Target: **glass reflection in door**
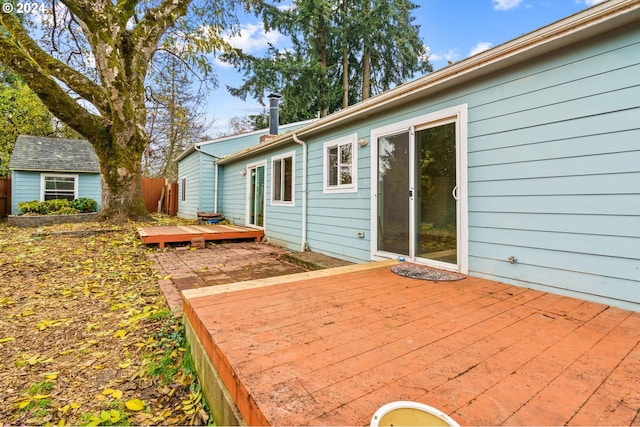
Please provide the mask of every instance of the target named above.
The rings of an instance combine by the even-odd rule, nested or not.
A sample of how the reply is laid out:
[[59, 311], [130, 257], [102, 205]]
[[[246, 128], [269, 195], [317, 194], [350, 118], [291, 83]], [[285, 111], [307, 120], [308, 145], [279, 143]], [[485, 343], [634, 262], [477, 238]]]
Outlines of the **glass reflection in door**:
[[265, 166], [256, 166], [254, 167], [248, 168], [249, 178], [249, 211], [248, 224], [261, 227], [264, 226], [264, 198], [265, 176]]
[[395, 254], [409, 255], [409, 249], [410, 224], [409, 217], [410, 201], [409, 194], [410, 184], [409, 161], [409, 145], [410, 139], [409, 132], [378, 138], [378, 186], [377, 190], [378, 238], [378, 250]]
[[450, 123], [421, 130], [415, 131], [416, 149], [416, 160], [415, 167], [418, 183], [416, 183], [415, 218], [414, 232], [416, 257], [439, 261], [451, 264], [457, 264], [457, 228], [456, 143], [456, 123]]

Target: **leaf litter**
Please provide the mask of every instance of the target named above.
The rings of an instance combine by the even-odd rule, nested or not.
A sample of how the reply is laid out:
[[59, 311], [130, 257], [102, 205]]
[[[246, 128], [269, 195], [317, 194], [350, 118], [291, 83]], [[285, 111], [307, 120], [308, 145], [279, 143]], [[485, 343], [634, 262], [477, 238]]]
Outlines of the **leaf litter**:
[[[157, 285], [158, 277], [147, 255], [150, 249], [141, 245], [135, 229], [141, 223], [128, 223], [114, 230], [112, 224], [100, 223], [69, 224], [29, 229], [10, 227], [0, 222], [0, 394], [4, 402], [0, 407], [0, 425], [199, 425], [213, 422], [196, 378], [181, 320], [171, 314]], [[174, 224], [183, 220], [156, 215], [154, 225]], [[87, 228], [96, 232], [84, 233]]]

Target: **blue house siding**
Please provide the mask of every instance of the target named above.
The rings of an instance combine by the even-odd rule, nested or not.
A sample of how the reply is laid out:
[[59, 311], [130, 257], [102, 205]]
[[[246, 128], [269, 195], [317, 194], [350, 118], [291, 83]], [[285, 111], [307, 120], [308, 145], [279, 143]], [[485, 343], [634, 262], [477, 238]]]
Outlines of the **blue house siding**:
[[[471, 275], [573, 295], [585, 295], [617, 305], [633, 308], [640, 306], [640, 252], [640, 145], [640, 40], [640, 30], [628, 27], [604, 37], [566, 49], [531, 66], [493, 77], [504, 82], [474, 94], [473, 98], [480, 96], [484, 102], [470, 102], [469, 121], [469, 262]], [[505, 262], [511, 255], [517, 259], [516, 265]]]
[[63, 175], [78, 176], [78, 198], [89, 198], [97, 200], [99, 209], [101, 204], [101, 179], [100, 174], [86, 173], [43, 172], [13, 170], [12, 173], [12, 199], [11, 214], [17, 215], [21, 212], [17, 203], [27, 202], [35, 200], [41, 200], [42, 191], [41, 184], [42, 174], [65, 176]]
[[[576, 43], [519, 61], [507, 57], [504, 64], [485, 73], [473, 71], [457, 85], [448, 81], [425, 89], [422, 95], [400, 96], [350, 116], [342, 114], [329, 125], [301, 129], [298, 136], [308, 144], [307, 246], [314, 251], [358, 262], [372, 259], [372, 224], [372, 186], [376, 186], [376, 172], [372, 156], [372, 130], [466, 104], [467, 120], [459, 124], [467, 131], [466, 152], [461, 153], [467, 165], [466, 194], [468, 205], [468, 274], [541, 290], [590, 299], [630, 309], [640, 310], [640, 127], [640, 27], [636, 22]], [[323, 144], [351, 134], [370, 139], [366, 145], [357, 147], [358, 165], [357, 192], [333, 194], [323, 192]], [[300, 212], [302, 158], [299, 146], [286, 138], [277, 146], [279, 151], [296, 150], [296, 209], [267, 212], [266, 236], [291, 247], [301, 232]], [[254, 154], [222, 163], [225, 170], [224, 191], [242, 192], [242, 198], [224, 196], [224, 208], [244, 213], [244, 183], [239, 172], [246, 164], [273, 154]]]
[[[178, 216], [185, 218], [196, 219], [198, 211], [214, 212], [216, 205], [216, 196], [220, 205], [223, 188], [218, 182], [218, 195], [215, 194], [215, 170], [214, 163], [216, 159], [247, 149], [258, 144], [261, 136], [268, 134], [268, 129], [243, 134], [225, 137], [199, 143], [197, 149], [193, 146], [178, 158], [178, 165], [179, 187], [182, 182], [182, 177], [192, 184], [187, 186], [188, 198], [186, 202], [179, 202], [178, 209]], [[280, 131], [285, 133], [311, 122], [307, 121], [284, 125], [280, 126]], [[234, 213], [231, 219], [239, 217]]]
[[17, 215], [21, 212], [17, 204], [34, 200], [40, 200], [40, 180], [41, 180], [39, 172], [18, 171], [12, 171], [11, 178], [11, 185], [12, 199], [11, 214]]
[[[324, 144], [358, 133], [357, 129], [350, 128], [333, 134], [324, 135], [320, 138], [307, 140], [309, 149], [308, 170], [308, 191], [307, 244], [310, 250], [354, 262], [366, 261], [371, 259], [370, 248], [370, 175], [368, 166], [370, 162], [370, 147], [359, 147], [355, 143], [354, 154], [357, 158], [358, 169], [357, 174], [357, 192], [339, 193], [323, 193], [324, 166], [323, 162]], [[365, 237], [358, 237], [359, 232], [363, 233]]]
[[180, 162], [178, 176], [178, 216], [184, 218], [196, 218], [198, 211], [205, 210], [200, 208], [201, 186], [200, 180], [201, 178], [201, 163], [203, 155], [197, 152]]

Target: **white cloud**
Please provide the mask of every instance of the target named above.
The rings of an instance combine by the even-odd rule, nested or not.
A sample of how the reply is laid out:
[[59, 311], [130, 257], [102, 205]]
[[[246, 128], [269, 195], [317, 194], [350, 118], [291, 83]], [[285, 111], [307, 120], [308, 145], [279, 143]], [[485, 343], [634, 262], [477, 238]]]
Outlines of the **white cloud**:
[[490, 42], [478, 42], [470, 51], [468, 56], [472, 56], [478, 54], [491, 48], [494, 45]]
[[[523, 0], [492, 0], [493, 2], [493, 8], [496, 10], [504, 11], [513, 9], [518, 7], [522, 1]], [[589, 1], [591, 0], [586, 0]]]
[[460, 57], [460, 55], [457, 48], [451, 49], [445, 52], [441, 52], [437, 53], [431, 52], [430, 48], [427, 46], [428, 57], [431, 62], [440, 61], [444, 61], [453, 62], [457, 61]]
[[590, 7], [603, 2], [604, 0], [577, 0], [576, 3], [583, 3], [588, 7]]
[[227, 42], [236, 48], [242, 49], [246, 53], [258, 53], [266, 49], [269, 44], [275, 45], [284, 40], [284, 36], [277, 31], [273, 31], [265, 32], [264, 27], [262, 23], [256, 23], [254, 24], [242, 24], [239, 33], [225, 38]]

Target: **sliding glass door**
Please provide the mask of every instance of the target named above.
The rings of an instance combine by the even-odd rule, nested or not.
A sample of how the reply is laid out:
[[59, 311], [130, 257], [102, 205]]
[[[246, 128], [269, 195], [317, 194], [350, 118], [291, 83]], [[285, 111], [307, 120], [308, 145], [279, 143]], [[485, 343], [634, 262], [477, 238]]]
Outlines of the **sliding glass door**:
[[[461, 270], [461, 235], [466, 239], [466, 233], [461, 233], [461, 224], [466, 224], [461, 207], [460, 197], [462, 176], [466, 183], [466, 174], [460, 170], [463, 157], [460, 148], [459, 115], [429, 122], [418, 122], [394, 131], [392, 126], [381, 129], [377, 135], [374, 130], [377, 173], [377, 188], [374, 194], [374, 207], [377, 214], [374, 222], [376, 229], [374, 254], [383, 257], [403, 256], [407, 259], [457, 271]], [[466, 259], [466, 240], [463, 253]]]

